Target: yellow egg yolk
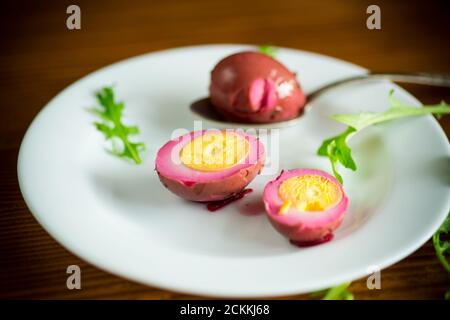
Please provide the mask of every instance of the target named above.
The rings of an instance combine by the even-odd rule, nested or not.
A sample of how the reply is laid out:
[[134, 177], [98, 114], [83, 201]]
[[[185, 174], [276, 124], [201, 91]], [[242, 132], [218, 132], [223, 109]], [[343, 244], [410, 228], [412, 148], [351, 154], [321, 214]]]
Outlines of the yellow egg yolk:
[[332, 181], [319, 175], [306, 174], [304, 175], [290, 178], [282, 182], [278, 190], [278, 194], [283, 203], [279, 211], [279, 214], [283, 215], [287, 213], [290, 208], [295, 208], [299, 211], [303, 212], [316, 211], [323, 211], [333, 207], [339, 203], [342, 198], [342, 192], [338, 185]]
[[230, 132], [222, 132], [218, 133], [208, 133], [194, 139], [181, 149], [180, 154], [180, 160], [185, 166], [198, 171], [220, 171], [232, 167], [245, 159], [249, 151], [249, 144], [246, 138]]

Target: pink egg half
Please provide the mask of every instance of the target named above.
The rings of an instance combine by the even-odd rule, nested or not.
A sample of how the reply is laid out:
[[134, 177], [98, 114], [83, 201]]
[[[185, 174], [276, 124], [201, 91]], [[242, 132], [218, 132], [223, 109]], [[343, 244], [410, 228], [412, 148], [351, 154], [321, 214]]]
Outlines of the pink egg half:
[[[277, 231], [289, 239], [292, 243], [304, 246], [325, 242], [332, 239], [334, 230], [340, 225], [348, 208], [349, 202], [341, 184], [332, 176], [327, 173], [320, 170], [308, 169], [293, 169], [295, 170], [284, 171], [274, 180], [270, 181], [265, 187], [263, 195], [263, 200], [268, 218]], [[290, 208], [288, 212], [284, 214], [280, 214], [280, 210], [283, 205], [283, 201], [280, 197], [279, 192], [280, 185], [286, 180], [295, 177], [304, 175], [317, 175], [326, 179], [337, 185], [342, 195], [339, 202], [329, 209], [322, 211], [300, 211], [296, 208]]]
[[249, 152], [243, 160], [231, 167], [218, 171], [203, 171], [195, 170], [183, 164], [180, 159], [180, 153], [183, 147], [189, 143], [194, 139], [208, 133], [220, 131], [203, 130], [188, 133], [168, 142], [160, 148], [157, 154], [155, 168], [160, 180], [165, 187], [178, 196], [188, 200], [202, 202], [217, 201], [226, 199], [242, 191], [260, 172], [264, 164], [265, 154], [263, 145], [256, 137], [237, 131], [234, 132], [247, 140], [249, 147]]
[[298, 117], [301, 113], [306, 100], [294, 73], [290, 72], [285, 66], [276, 60], [264, 54], [256, 52], [241, 52], [227, 57], [220, 61], [211, 72], [210, 97], [211, 102], [215, 109], [226, 118], [232, 121], [246, 123], [267, 123], [283, 121]]

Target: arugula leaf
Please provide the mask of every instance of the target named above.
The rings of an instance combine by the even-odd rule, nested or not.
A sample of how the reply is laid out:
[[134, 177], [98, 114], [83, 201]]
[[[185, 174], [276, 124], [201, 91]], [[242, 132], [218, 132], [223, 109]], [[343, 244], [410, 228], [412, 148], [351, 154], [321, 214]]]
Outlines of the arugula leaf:
[[[102, 132], [107, 140], [112, 140], [112, 148], [111, 153], [119, 157], [126, 158], [133, 160], [136, 164], [140, 164], [142, 161], [138, 152], [145, 150], [145, 144], [141, 142], [134, 143], [129, 140], [129, 135], [134, 135], [139, 133], [138, 127], [134, 126], [127, 126], [122, 123], [122, 118], [124, 106], [123, 102], [116, 102], [114, 98], [114, 93], [112, 87], [105, 87], [96, 93], [96, 97], [101, 107], [96, 107], [89, 110], [99, 117], [103, 121], [94, 123], [98, 131]], [[115, 138], [119, 139], [122, 142], [123, 146], [118, 146]]]
[[355, 128], [349, 127], [342, 133], [334, 137], [325, 140], [317, 152], [319, 156], [328, 156], [331, 164], [332, 170], [334, 175], [341, 184], [343, 183], [342, 177], [337, 171], [336, 165], [338, 162], [342, 163], [345, 167], [350, 169], [354, 171], [357, 169], [356, 164], [351, 155], [351, 150], [347, 144], [347, 140], [350, 136], [356, 132]]
[[273, 58], [275, 58], [277, 53], [277, 49], [275, 47], [268, 45], [262, 45], [258, 47], [258, 51]]
[[[439, 228], [434, 234], [432, 238], [433, 245], [435, 249], [436, 255], [438, 259], [441, 263], [446, 271], [450, 273], [450, 264], [445, 255], [450, 255], [450, 241], [441, 240], [441, 235], [446, 235], [450, 233], [450, 211], [448, 215], [443, 224]], [[445, 300], [450, 300], [450, 288], [445, 294]]]
[[437, 105], [430, 106], [420, 108], [408, 106], [393, 96], [393, 90], [390, 90], [389, 97], [390, 107], [387, 111], [378, 113], [376, 112], [363, 112], [356, 114], [338, 114], [331, 116], [335, 121], [343, 123], [359, 131], [371, 125], [400, 118], [412, 116], [416, 116], [433, 113], [434, 114], [450, 114], [450, 105], [443, 102]]
[[387, 111], [381, 112], [363, 112], [355, 114], [337, 114], [330, 117], [335, 121], [348, 125], [347, 129], [342, 133], [329, 139], [324, 140], [316, 153], [320, 156], [325, 156], [329, 158], [333, 173], [338, 180], [343, 183], [342, 176], [338, 173], [337, 168], [338, 163], [342, 164], [345, 168], [355, 171], [357, 168], [356, 164], [351, 154], [351, 150], [347, 143], [349, 138], [358, 132], [371, 125], [377, 124], [401, 118], [429, 114], [441, 115], [450, 114], [450, 105], [444, 102], [436, 105], [425, 106], [420, 108], [409, 106], [393, 96], [394, 90], [390, 90], [389, 97], [390, 107]]
[[313, 297], [318, 297], [323, 296], [322, 300], [353, 300], [354, 298], [353, 294], [349, 291], [347, 290], [351, 283], [352, 282], [347, 282], [329, 289], [316, 292], [309, 294]]
[[441, 240], [441, 236], [450, 233], [450, 212], [446, 219], [440, 227], [434, 234], [432, 238], [432, 241], [438, 258], [441, 263], [446, 271], [450, 273], [450, 264], [444, 255], [450, 255], [450, 241]]

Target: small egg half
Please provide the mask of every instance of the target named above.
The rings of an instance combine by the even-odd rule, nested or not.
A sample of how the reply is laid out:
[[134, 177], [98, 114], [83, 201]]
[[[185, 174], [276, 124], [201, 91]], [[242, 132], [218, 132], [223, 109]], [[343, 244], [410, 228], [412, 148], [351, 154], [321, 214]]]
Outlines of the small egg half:
[[254, 136], [235, 130], [202, 130], [188, 133], [168, 142], [158, 150], [156, 161], [156, 170], [159, 177], [164, 186], [176, 195], [188, 200], [203, 202], [224, 200], [243, 190], [260, 172], [264, 164], [265, 155], [263, 144]]
[[348, 208], [349, 202], [342, 186], [334, 177], [320, 170], [308, 169], [295, 169], [282, 172], [276, 179], [269, 182], [264, 189], [263, 200], [269, 220], [276, 229], [293, 243], [302, 246], [322, 243], [331, 239], [334, 231], [341, 223]]

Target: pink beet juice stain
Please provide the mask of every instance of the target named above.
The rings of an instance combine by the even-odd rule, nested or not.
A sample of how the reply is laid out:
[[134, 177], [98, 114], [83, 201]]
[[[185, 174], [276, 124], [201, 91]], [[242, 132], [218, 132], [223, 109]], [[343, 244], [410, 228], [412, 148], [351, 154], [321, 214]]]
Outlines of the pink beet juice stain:
[[183, 184], [187, 187], [191, 187], [196, 184], [195, 183], [194, 181], [182, 181]]
[[332, 233], [329, 233], [321, 239], [312, 241], [300, 241], [290, 240], [290, 243], [296, 246], [301, 247], [308, 247], [317, 245], [331, 241], [333, 238], [334, 237]]
[[214, 212], [226, 206], [231, 203], [243, 198], [246, 195], [254, 191], [250, 188], [247, 189], [244, 189], [230, 197], [226, 199], [217, 201], [206, 202], [207, 211]]

